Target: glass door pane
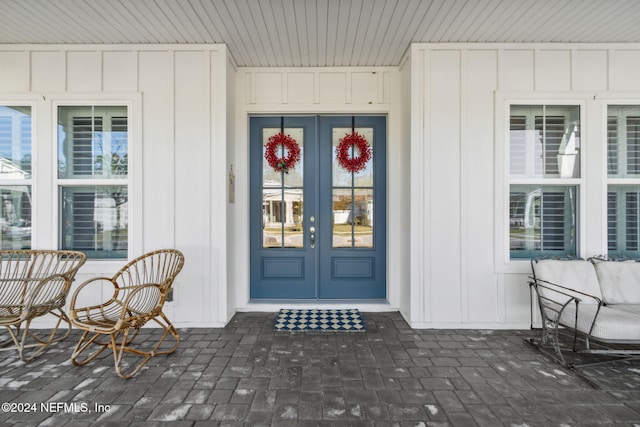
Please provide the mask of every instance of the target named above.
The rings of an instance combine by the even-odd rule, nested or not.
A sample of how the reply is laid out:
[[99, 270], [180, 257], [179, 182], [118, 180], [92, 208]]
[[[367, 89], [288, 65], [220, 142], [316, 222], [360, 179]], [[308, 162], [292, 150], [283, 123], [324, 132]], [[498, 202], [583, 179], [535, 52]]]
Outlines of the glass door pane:
[[273, 156], [275, 160], [273, 165], [266, 159], [269, 141], [281, 132], [281, 128], [263, 128], [262, 133], [263, 156], [262, 185], [262, 222], [263, 248], [304, 248], [303, 230], [304, 196], [304, 133], [302, 128], [285, 128], [283, 134], [289, 136], [299, 148], [299, 155], [296, 161], [288, 167], [282, 168], [277, 165], [291, 157], [291, 149], [286, 148], [286, 144], [276, 144], [273, 148]]
[[[373, 219], [374, 187], [373, 153], [370, 148], [373, 144], [373, 128], [358, 127], [354, 129], [337, 127], [332, 130], [332, 148], [333, 222], [332, 242], [334, 248], [373, 248], [373, 237], [374, 223]], [[345, 136], [348, 140], [353, 131], [360, 137], [360, 144], [345, 144]], [[362, 151], [370, 150], [367, 154]]]

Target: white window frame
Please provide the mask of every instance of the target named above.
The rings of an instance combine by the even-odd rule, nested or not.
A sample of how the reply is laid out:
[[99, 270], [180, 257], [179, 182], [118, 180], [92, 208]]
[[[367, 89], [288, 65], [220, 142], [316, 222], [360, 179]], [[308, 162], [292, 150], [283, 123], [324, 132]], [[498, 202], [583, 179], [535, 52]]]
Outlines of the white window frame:
[[[61, 217], [60, 192], [62, 187], [77, 186], [126, 185], [128, 189], [128, 215], [129, 221], [127, 257], [132, 259], [132, 255], [141, 252], [143, 247], [142, 196], [142, 94], [126, 94], [72, 95], [51, 96], [50, 106], [52, 147], [50, 168], [51, 172], [51, 183], [50, 188], [52, 212], [51, 222], [55, 225], [51, 231], [50, 240], [54, 243], [55, 247], [59, 247], [61, 228]], [[58, 174], [58, 125], [57, 120], [59, 107], [84, 107], [87, 106], [127, 106], [128, 118], [128, 176], [123, 179], [60, 178]], [[90, 258], [88, 262], [92, 262], [121, 264], [123, 259], [106, 259]]]
[[13, 95], [9, 97], [0, 98], [0, 105], [5, 106], [18, 106], [31, 108], [31, 152], [32, 164], [31, 177], [28, 179], [0, 179], [0, 186], [31, 186], [31, 248], [36, 247], [39, 232], [34, 225], [36, 214], [36, 210], [38, 206], [36, 183], [37, 173], [36, 174], [37, 154], [36, 143], [39, 139], [37, 123], [38, 123], [38, 114], [39, 110], [38, 106], [37, 97], [30, 95], [23, 96]]
[[[587, 98], [594, 95], [535, 93], [501, 93], [497, 92], [495, 106], [496, 151], [495, 188], [495, 238], [496, 244], [495, 271], [501, 273], [519, 273], [530, 272], [530, 260], [525, 258], [521, 259], [514, 259], [510, 257], [509, 219], [510, 186], [514, 184], [549, 186], [575, 186], [577, 190], [578, 200], [576, 204], [576, 251], [578, 256], [585, 251], [585, 234], [584, 219], [587, 198], [585, 192], [585, 169], [589, 150], [588, 137], [585, 127], [585, 123], [587, 115]], [[511, 178], [510, 169], [510, 113], [512, 105], [551, 106], [578, 106], [580, 115], [580, 169], [578, 178]]]
[[613, 99], [605, 98], [602, 102], [603, 140], [603, 157], [605, 164], [605, 179], [603, 205], [604, 207], [604, 224], [603, 228], [604, 232], [604, 240], [602, 254], [608, 254], [608, 200], [607, 198], [609, 186], [615, 185], [624, 186], [640, 186], [640, 176], [632, 177], [609, 177], [608, 172], [608, 152], [607, 148], [608, 134], [608, 110], [610, 106], [622, 106], [627, 105], [640, 107], [640, 95], [635, 95], [636, 99], [632, 100], [628, 99]]

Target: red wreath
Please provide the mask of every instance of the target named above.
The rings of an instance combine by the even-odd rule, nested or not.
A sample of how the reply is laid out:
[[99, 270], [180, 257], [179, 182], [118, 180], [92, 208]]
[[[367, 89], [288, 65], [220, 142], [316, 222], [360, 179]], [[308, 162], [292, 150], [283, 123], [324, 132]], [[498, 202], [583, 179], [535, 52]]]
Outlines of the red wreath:
[[[367, 162], [372, 158], [372, 149], [371, 147], [365, 138], [356, 132], [353, 133], [344, 135], [345, 137], [339, 140], [339, 144], [336, 148], [337, 160], [342, 167], [351, 172], [356, 173], [365, 169]], [[359, 154], [356, 156], [355, 150], [357, 150]], [[351, 153], [353, 157], [349, 157]], [[352, 152], [352, 146], [354, 149]]]
[[[291, 136], [281, 133], [271, 136], [266, 144], [265, 158], [273, 169], [279, 172], [288, 173], [290, 169], [294, 168], [296, 163], [300, 160], [301, 151], [297, 142]], [[284, 147], [288, 154], [286, 156], [279, 157], [277, 154], [279, 147]]]

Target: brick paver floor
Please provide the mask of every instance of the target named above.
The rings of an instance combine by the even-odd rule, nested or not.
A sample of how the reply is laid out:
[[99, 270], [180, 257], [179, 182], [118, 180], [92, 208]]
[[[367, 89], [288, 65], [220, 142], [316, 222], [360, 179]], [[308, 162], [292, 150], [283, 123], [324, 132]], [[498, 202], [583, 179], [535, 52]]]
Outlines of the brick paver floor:
[[[129, 380], [122, 380], [114, 373], [112, 355], [106, 352], [86, 367], [74, 367], [68, 360], [78, 335], [75, 330], [69, 338], [25, 365], [13, 352], [0, 352], [0, 403], [4, 403], [0, 418], [1, 426], [84, 426], [88, 425], [151, 426], [171, 422], [172, 426], [254, 425], [275, 426], [333, 425], [338, 426], [439, 426], [640, 425], [640, 362], [621, 362], [581, 370], [583, 377], [561, 367], [524, 342], [537, 333], [530, 331], [439, 330], [412, 330], [398, 313], [363, 313], [367, 333], [273, 333], [274, 313], [238, 313], [225, 328], [181, 329], [182, 342], [174, 355], [154, 357], [140, 374]], [[146, 339], [156, 333], [145, 328], [141, 335]]]

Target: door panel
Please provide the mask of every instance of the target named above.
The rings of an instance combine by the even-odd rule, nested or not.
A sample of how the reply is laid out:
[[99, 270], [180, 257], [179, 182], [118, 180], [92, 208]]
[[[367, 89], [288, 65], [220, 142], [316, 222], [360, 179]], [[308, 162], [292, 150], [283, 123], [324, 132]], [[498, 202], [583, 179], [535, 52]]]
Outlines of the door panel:
[[[315, 117], [262, 117], [250, 119], [250, 220], [250, 254], [251, 298], [315, 298], [317, 294], [316, 287], [316, 253], [310, 248], [309, 235], [305, 231], [310, 220], [305, 217], [305, 212], [314, 212], [316, 203], [315, 178], [315, 158], [317, 125]], [[300, 160], [286, 172], [275, 170], [265, 159], [265, 145], [270, 137], [282, 131], [286, 135], [290, 135], [300, 147]], [[281, 150], [276, 155], [283, 159], [287, 153]]]
[[[385, 224], [386, 196], [385, 179], [386, 121], [384, 117], [350, 117], [253, 117], [250, 122], [250, 219], [250, 264], [251, 298], [288, 299], [341, 299], [386, 298], [386, 228]], [[361, 171], [351, 173], [338, 163], [336, 152], [340, 139], [354, 130], [364, 137], [373, 149], [372, 157]], [[265, 147], [270, 137], [280, 132], [292, 137], [300, 149], [300, 160], [286, 171], [270, 165], [265, 158]], [[285, 159], [290, 152], [281, 144], [275, 156], [280, 160]], [[358, 155], [357, 149], [351, 148], [350, 159]]]
[[[319, 242], [319, 298], [360, 299], [379, 299], [386, 298], [386, 155], [386, 119], [382, 117], [322, 117], [318, 140], [331, 145], [331, 149], [320, 150], [319, 215], [320, 230], [330, 230], [326, 233], [321, 233], [322, 238]], [[372, 148], [373, 154], [363, 171], [350, 172], [340, 165], [337, 158], [336, 150], [341, 138], [353, 131], [365, 137]], [[358, 156], [357, 152], [351, 154], [351, 158]]]

